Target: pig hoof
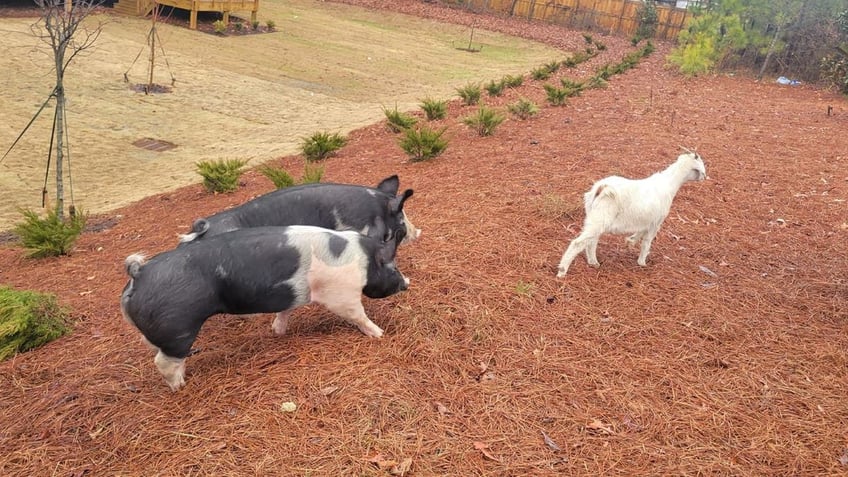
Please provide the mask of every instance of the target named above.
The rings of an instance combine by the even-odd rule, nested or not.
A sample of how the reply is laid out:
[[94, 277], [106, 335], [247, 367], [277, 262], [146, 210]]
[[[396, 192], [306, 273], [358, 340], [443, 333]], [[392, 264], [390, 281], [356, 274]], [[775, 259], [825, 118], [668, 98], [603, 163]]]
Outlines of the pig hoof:
[[280, 336], [284, 335], [287, 329], [288, 321], [288, 316], [285, 316], [278, 314], [274, 320], [272, 324], [272, 329], [275, 335]]
[[367, 336], [374, 338], [381, 338], [383, 335], [383, 330], [376, 325], [372, 324], [370, 326], [361, 328], [361, 331]]

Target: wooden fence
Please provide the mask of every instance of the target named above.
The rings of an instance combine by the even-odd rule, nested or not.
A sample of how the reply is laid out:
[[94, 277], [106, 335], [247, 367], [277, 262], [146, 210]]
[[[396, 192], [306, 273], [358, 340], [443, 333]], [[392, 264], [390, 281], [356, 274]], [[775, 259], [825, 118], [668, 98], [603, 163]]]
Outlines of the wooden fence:
[[[595, 30], [627, 36], [634, 35], [639, 25], [638, 18], [638, 11], [643, 2], [631, 0], [455, 0], [451, 2], [478, 11], [490, 11], [506, 15], [548, 22], [573, 28]], [[691, 15], [686, 9], [657, 4], [658, 24], [656, 30], [655, 38], [664, 39], [676, 39], [678, 34], [686, 25]]]

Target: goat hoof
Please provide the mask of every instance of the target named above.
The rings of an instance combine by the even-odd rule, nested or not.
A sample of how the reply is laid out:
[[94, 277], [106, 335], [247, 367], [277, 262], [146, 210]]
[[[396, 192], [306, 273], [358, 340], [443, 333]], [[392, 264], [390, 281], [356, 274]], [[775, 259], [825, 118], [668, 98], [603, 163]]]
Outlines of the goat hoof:
[[594, 262], [588, 262], [588, 265], [592, 266], [590, 267], [598, 268], [600, 265], [600, 263], [596, 261]]
[[565, 276], [567, 272], [567, 270], [559, 269], [557, 274], [556, 275], [557, 278], [561, 278]]

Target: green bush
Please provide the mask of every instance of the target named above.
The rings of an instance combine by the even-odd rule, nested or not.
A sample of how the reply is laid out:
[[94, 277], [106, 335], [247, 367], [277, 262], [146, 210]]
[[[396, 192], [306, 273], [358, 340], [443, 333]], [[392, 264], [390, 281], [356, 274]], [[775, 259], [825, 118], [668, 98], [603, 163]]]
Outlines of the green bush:
[[235, 22], [234, 25], [235, 30], [239, 32], [243, 30], [244, 26], [242, 22], [238, 21], [239, 22]]
[[544, 66], [536, 68], [531, 71], [531, 77], [535, 80], [545, 80], [549, 78], [551, 74], [550, 70]]
[[655, 35], [658, 24], [658, 13], [656, 8], [656, 4], [654, 0], [646, 0], [645, 2], [641, 3], [637, 10], [638, 26], [635, 35], [636, 43], [642, 39], [650, 38]]
[[243, 167], [247, 164], [248, 160], [231, 159], [226, 160], [204, 161], [196, 163], [197, 172], [203, 177], [203, 184], [207, 191], [217, 193], [231, 192], [237, 190], [239, 184], [239, 180], [244, 171]]
[[569, 78], [563, 78], [559, 79], [564, 89], [576, 90], [579, 93], [584, 87], [584, 83], [573, 80]]
[[547, 99], [550, 104], [554, 106], [561, 106], [566, 104], [569, 93], [566, 89], [562, 88], [558, 88], [548, 84], [543, 85], [543, 86], [547, 94]]
[[274, 31], [276, 25], [274, 21], [269, 19], [269, 20], [266, 21], [266, 26], [269, 31]]
[[216, 20], [213, 24], [213, 29], [215, 33], [221, 35], [225, 34], [225, 33], [227, 29], [227, 24], [222, 20]]
[[561, 65], [561, 62], [557, 61], [553, 61], [548, 63], [543, 67], [546, 69], [551, 73], [556, 73], [559, 69]]
[[592, 44], [594, 41], [592, 36], [591, 35], [587, 33], [583, 33], [582, 35], [586, 44]]
[[395, 109], [391, 110], [384, 108], [384, 113], [387, 119], [387, 126], [392, 132], [397, 133], [407, 129], [413, 126], [417, 123], [417, 118], [409, 114], [397, 110], [397, 106]]
[[572, 54], [572, 56], [563, 61], [563, 65], [567, 67], [573, 67], [588, 60], [592, 58], [596, 54], [580, 51], [579, 51]]
[[442, 137], [447, 128], [442, 128], [438, 130], [434, 130], [425, 126], [418, 128], [410, 128], [404, 131], [403, 137], [399, 141], [399, 145], [407, 154], [412, 162], [417, 162], [431, 159], [443, 153], [448, 144], [448, 140]]
[[31, 291], [17, 291], [7, 287], [0, 287], [0, 361], [15, 355], [38, 347], [62, 336], [70, 331], [65, 311], [59, 307], [55, 296]]
[[462, 101], [464, 105], [474, 105], [478, 103], [481, 97], [482, 92], [481, 87], [478, 83], [469, 83], [464, 86], [456, 89], [456, 90]]
[[281, 189], [289, 187], [295, 184], [294, 178], [284, 169], [279, 167], [275, 167], [268, 165], [263, 165], [258, 168], [259, 172], [273, 183], [276, 189]]
[[316, 183], [320, 182], [323, 177], [324, 172], [324, 168], [319, 165], [306, 163], [308, 164], [305, 164], [303, 176], [301, 182], [303, 184]]
[[498, 81], [492, 80], [486, 84], [485, 87], [486, 90], [490, 96], [500, 96], [503, 92], [506, 85], [503, 80]]
[[604, 79], [597, 76], [593, 76], [587, 80], [584, 84], [584, 89], [602, 89], [608, 87], [608, 82]]
[[507, 118], [494, 109], [481, 105], [476, 114], [463, 119], [463, 122], [470, 127], [476, 130], [480, 136], [489, 136], [493, 134], [495, 129]]
[[325, 131], [323, 132], [317, 132], [308, 137], [303, 138], [301, 148], [303, 154], [307, 162], [315, 162], [325, 159], [333, 154], [347, 143], [347, 138], [339, 133], [330, 133]]
[[254, 20], [251, 22], [251, 26], [252, 30], [256, 31], [258, 30], [260, 26], [260, 22], [258, 20]]
[[77, 239], [84, 229], [88, 216], [84, 213], [80, 212], [64, 220], [59, 217], [56, 210], [49, 210], [46, 217], [42, 218], [35, 212], [31, 210], [20, 210], [24, 217], [24, 221], [16, 225], [13, 231], [19, 238], [23, 247], [29, 251], [28, 257], [35, 258], [64, 255], [68, 254]]
[[520, 87], [523, 83], [524, 79], [523, 75], [506, 75], [502, 80], [506, 87], [513, 88]]
[[539, 109], [535, 103], [526, 98], [520, 98], [519, 100], [507, 106], [509, 112], [521, 119], [526, 119], [538, 113]]
[[443, 100], [437, 100], [429, 98], [425, 98], [422, 102], [420, 106], [424, 112], [428, 121], [437, 120], [445, 118], [447, 113], [447, 102]]

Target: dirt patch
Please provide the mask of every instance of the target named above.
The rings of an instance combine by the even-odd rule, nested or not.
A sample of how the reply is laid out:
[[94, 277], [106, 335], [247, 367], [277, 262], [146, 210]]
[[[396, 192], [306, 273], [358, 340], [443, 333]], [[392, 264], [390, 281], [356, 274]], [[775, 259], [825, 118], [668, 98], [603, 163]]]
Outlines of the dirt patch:
[[[71, 257], [39, 261], [24, 260], [19, 249], [0, 246], [0, 283], [52, 292], [74, 311], [73, 335], [0, 364], [0, 466], [8, 476], [37, 475], [47, 468], [58, 474], [145, 474], [152, 468], [163, 474], [274, 475], [390, 475], [391, 468], [409, 467], [410, 475], [836, 475], [845, 473], [848, 371], [848, 263], [843, 259], [847, 228], [848, 105], [844, 98], [827, 92], [727, 76], [685, 80], [664, 67], [669, 45], [663, 46], [635, 69], [611, 79], [608, 89], [588, 91], [564, 107], [546, 106], [542, 82], [532, 81], [485, 102], [496, 109], [525, 96], [545, 107], [526, 122], [511, 117], [490, 137], [479, 137], [461, 122], [477, 109], [452, 102], [443, 125], [451, 141], [445, 154], [430, 162], [409, 163], [397, 145], [397, 136], [380, 123], [351, 131], [349, 144], [325, 162], [330, 180], [370, 185], [395, 172], [416, 193], [405, 208], [423, 233], [420, 241], [399, 249], [399, 267], [413, 282], [405, 294], [365, 303], [367, 314], [387, 332], [383, 340], [369, 340], [325, 310], [310, 306], [296, 312], [286, 337], [273, 337], [270, 316], [212, 318], [204, 327], [188, 364], [187, 387], [175, 395], [167, 390], [138, 334], [121, 319], [117, 300], [126, 281], [122, 261], [130, 252], [156, 253], [171, 248], [193, 220], [271, 190], [268, 180], [252, 171], [235, 194], [209, 195], [198, 184], [150, 197], [100, 217], [120, 219], [106, 230], [84, 234]], [[620, 237], [604, 237], [598, 249], [601, 266], [594, 270], [579, 256], [565, 279], [553, 278], [561, 253], [581, 228], [581, 195], [596, 179], [611, 174], [642, 178], [672, 162], [683, 145], [703, 155], [709, 179], [682, 187], [643, 269]], [[425, 16], [480, 22], [484, 18], [425, 2], [372, 3], [376, 7], [407, 8]], [[630, 50], [605, 37], [610, 53], [554, 77], [581, 78]], [[550, 26], [493, 18], [490, 23], [534, 35]], [[583, 42], [581, 32], [559, 30], [551, 42]], [[285, 155], [272, 162], [300, 171], [300, 158]]]

